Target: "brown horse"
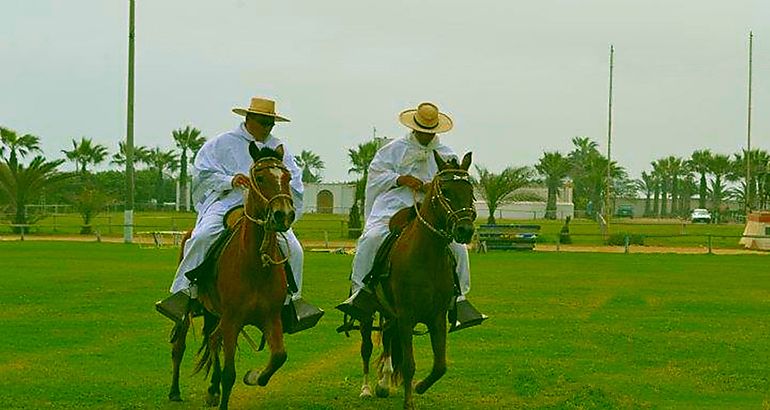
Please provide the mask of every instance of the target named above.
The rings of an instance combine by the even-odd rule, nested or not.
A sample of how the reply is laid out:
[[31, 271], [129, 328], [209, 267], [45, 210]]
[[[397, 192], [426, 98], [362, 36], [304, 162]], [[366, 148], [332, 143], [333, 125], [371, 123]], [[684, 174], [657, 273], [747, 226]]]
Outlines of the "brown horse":
[[[290, 173], [282, 163], [283, 149], [281, 145], [275, 150], [265, 148], [259, 149], [251, 142], [249, 151], [254, 161], [249, 173], [250, 187], [244, 201], [244, 214], [236, 226], [234, 235], [224, 247], [216, 264], [214, 279], [199, 281], [199, 301], [204, 309], [204, 337], [196, 372], [205, 369], [207, 374], [213, 369], [207, 400], [208, 405], [226, 409], [236, 376], [235, 365], [236, 338], [246, 325], [253, 325], [261, 330], [271, 353], [267, 366], [260, 372], [249, 370], [243, 378], [244, 384], [265, 386], [271, 377], [286, 361], [287, 355], [284, 347], [281, 310], [287, 295], [287, 284], [283, 258], [278, 247], [276, 233], [288, 230], [294, 219], [294, 208], [289, 189]], [[181, 401], [179, 387], [179, 369], [185, 350], [185, 338], [190, 325], [189, 314], [177, 329], [172, 341], [173, 377], [169, 398], [173, 401]], [[224, 367], [220, 366], [220, 350], [224, 350]]]
[[[387, 317], [383, 326], [383, 352], [379, 359], [379, 382], [376, 389], [377, 396], [384, 397], [389, 394], [391, 382], [396, 383], [402, 380], [405, 392], [404, 408], [413, 408], [413, 389], [422, 394], [446, 373], [447, 312], [454, 299], [455, 269], [448, 246], [450, 242], [469, 243], [473, 235], [475, 215], [473, 188], [469, 180], [468, 169], [471, 163], [471, 153], [467, 153], [460, 164], [454, 159], [446, 163], [434, 150], [434, 157], [438, 166], [438, 173], [427, 187], [424, 204], [416, 212], [416, 217], [405, 226], [389, 254], [389, 276], [377, 293], [382, 305], [381, 316]], [[434, 358], [432, 372], [413, 387], [412, 382], [415, 370], [412, 342], [413, 331], [417, 323], [426, 324], [430, 335]], [[361, 397], [372, 396], [368, 382], [369, 364], [373, 348], [371, 336], [374, 320], [361, 323], [361, 355], [363, 360], [364, 382], [361, 393]]]

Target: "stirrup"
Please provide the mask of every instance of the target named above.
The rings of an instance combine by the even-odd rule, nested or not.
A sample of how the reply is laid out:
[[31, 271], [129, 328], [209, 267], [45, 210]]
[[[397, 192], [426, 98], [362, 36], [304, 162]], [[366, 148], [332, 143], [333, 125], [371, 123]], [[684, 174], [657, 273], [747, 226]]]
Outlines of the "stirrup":
[[290, 298], [288, 303], [284, 304], [282, 310], [282, 321], [284, 333], [293, 334], [314, 327], [325, 313], [323, 310], [307, 302], [300, 297], [295, 300]]
[[336, 307], [336, 308], [354, 319], [361, 321], [365, 321], [371, 319], [374, 314], [379, 308], [379, 304], [375, 295], [369, 290], [365, 288], [362, 288]]
[[177, 325], [183, 323], [185, 317], [189, 310], [191, 299], [184, 291], [179, 291], [161, 301], [156, 302], [155, 306], [156, 310], [177, 324]]
[[479, 325], [489, 317], [481, 313], [468, 301], [464, 299], [455, 303], [455, 307], [450, 311], [448, 316], [450, 323], [449, 333], [471, 327]]

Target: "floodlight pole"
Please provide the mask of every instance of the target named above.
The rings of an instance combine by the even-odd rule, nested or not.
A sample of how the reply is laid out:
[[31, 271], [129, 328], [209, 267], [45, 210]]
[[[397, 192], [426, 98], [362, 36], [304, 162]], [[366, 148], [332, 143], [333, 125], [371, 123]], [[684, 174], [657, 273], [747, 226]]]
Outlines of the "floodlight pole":
[[134, 198], [134, 166], [133, 162], [134, 146], [133, 124], [134, 116], [134, 56], [135, 52], [134, 48], [135, 36], [135, 0], [129, 0], [129, 36], [128, 59], [127, 119], [127, 128], [125, 149], [126, 169], [126, 190], [127, 194], [124, 212], [124, 243], [132, 243], [133, 239], [133, 220]]
[[609, 72], [609, 86], [608, 109], [608, 124], [607, 147], [607, 158], [608, 162], [606, 180], [605, 205], [605, 224], [608, 232], [610, 219], [612, 213], [610, 208], [611, 204], [610, 200], [611, 192], [611, 148], [612, 126], [612, 111], [613, 89], [614, 52], [614, 47], [612, 44], [610, 47]]
[[746, 168], [746, 178], [745, 207], [747, 215], [751, 212], [752, 202], [752, 186], [753, 184], [751, 180], [751, 124], [752, 102], [752, 82], [753, 48], [753, 32], [750, 30], [749, 37], [749, 50], [748, 73], [748, 98], [747, 121], [747, 139]]

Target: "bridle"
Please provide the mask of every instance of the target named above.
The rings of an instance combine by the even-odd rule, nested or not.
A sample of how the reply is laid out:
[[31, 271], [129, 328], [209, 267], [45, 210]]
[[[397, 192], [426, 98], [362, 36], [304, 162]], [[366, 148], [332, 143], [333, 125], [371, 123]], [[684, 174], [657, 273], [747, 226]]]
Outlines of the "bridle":
[[[268, 169], [278, 169], [286, 173], [290, 172], [279, 159], [268, 157], [254, 162], [250, 168], [249, 175], [249, 191], [256, 193], [257, 197], [265, 204], [263, 209], [269, 209], [274, 202], [280, 199], [288, 199], [293, 205], [293, 199], [290, 194], [280, 193], [268, 198], [264, 195], [256, 181], [255, 174]], [[247, 206], [243, 206], [243, 215], [250, 221], [259, 226], [262, 226], [265, 231], [260, 248], [260, 252], [262, 255], [263, 265], [267, 266], [271, 264], [278, 265], [285, 263], [290, 258], [290, 251], [286, 253], [288, 255], [281, 260], [276, 261], [266, 252], [269, 245], [267, 231], [278, 232], [271, 228], [267, 218], [263, 219], [257, 218], [248, 214]]]
[[433, 207], [437, 203], [440, 208], [444, 211], [446, 222], [446, 229], [437, 228], [424, 219], [417, 207], [416, 194], [414, 204], [418, 220], [432, 232], [448, 242], [453, 242], [453, 233], [456, 226], [462, 221], [474, 222], [477, 215], [474, 207], [465, 207], [458, 209], [453, 209], [448, 200], [443, 194], [441, 187], [441, 181], [461, 181], [471, 185], [469, 172], [461, 169], [447, 169], [438, 172], [434, 177], [432, 181], [432, 193], [430, 197], [426, 199], [426, 203]]

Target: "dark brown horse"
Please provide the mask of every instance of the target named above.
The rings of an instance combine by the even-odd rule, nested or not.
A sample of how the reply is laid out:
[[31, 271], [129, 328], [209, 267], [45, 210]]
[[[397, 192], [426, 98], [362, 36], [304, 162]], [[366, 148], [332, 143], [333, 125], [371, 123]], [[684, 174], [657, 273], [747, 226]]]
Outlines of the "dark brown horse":
[[[379, 397], [388, 396], [391, 382], [396, 383], [402, 380], [405, 393], [404, 408], [413, 408], [413, 389], [422, 394], [436, 382], [446, 371], [447, 312], [454, 299], [455, 268], [448, 246], [450, 242], [469, 243], [473, 235], [475, 215], [473, 188], [469, 180], [468, 169], [471, 163], [471, 153], [467, 153], [460, 164], [454, 159], [446, 163], [435, 151], [434, 157], [438, 166], [438, 173], [427, 187], [424, 203], [417, 211], [414, 219], [405, 226], [389, 255], [389, 276], [377, 293], [382, 305], [381, 315], [388, 317], [383, 325], [383, 352], [379, 359], [380, 366], [379, 377], [376, 393]], [[430, 335], [433, 354], [433, 368], [429, 375], [413, 387], [412, 383], [415, 367], [412, 345], [413, 330], [418, 323], [426, 324]], [[364, 382], [360, 396], [371, 396], [371, 390], [368, 383], [369, 363], [373, 348], [371, 336], [373, 321], [361, 323], [362, 346], [360, 352], [363, 360]]]
[[[225, 246], [216, 264], [214, 280], [199, 282], [199, 301], [204, 309], [204, 339], [200, 351], [201, 356], [196, 371], [205, 369], [207, 374], [213, 369], [207, 400], [208, 405], [226, 409], [236, 376], [234, 361], [237, 337], [246, 324], [260, 328], [270, 350], [270, 361], [261, 372], [249, 370], [243, 378], [244, 384], [265, 386], [271, 377], [286, 361], [287, 355], [284, 347], [281, 310], [288, 291], [283, 259], [278, 247], [276, 233], [288, 230], [294, 218], [294, 208], [289, 189], [290, 173], [282, 163], [283, 149], [281, 145], [275, 151], [267, 148], [260, 150], [252, 143], [248, 149], [254, 161], [250, 171], [250, 188], [244, 202], [244, 215], [236, 226], [234, 235]], [[178, 328], [172, 342], [173, 378], [169, 398], [174, 401], [181, 400], [179, 388], [179, 369], [185, 350], [185, 338], [191, 322], [188, 317]], [[220, 350], [224, 351], [224, 366], [220, 367]]]

